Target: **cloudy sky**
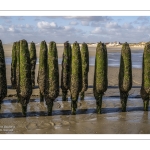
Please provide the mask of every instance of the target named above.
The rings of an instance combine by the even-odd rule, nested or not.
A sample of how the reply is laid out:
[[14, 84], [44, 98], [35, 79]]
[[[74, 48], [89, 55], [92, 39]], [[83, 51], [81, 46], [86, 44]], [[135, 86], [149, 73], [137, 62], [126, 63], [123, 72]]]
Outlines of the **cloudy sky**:
[[71, 44], [75, 41], [82, 42], [100, 42], [98, 41], [107, 42], [112, 42], [116, 41], [123, 42], [137, 42], [146, 41], [144, 42], [150, 41], [150, 16], [60, 16], [62, 17], [56, 16], [17, 16], [0, 16], [0, 38], [3, 43], [11, 43], [22, 39], [26, 39], [29, 42], [33, 41], [37, 43], [43, 41], [41, 40], [46, 40], [46, 42], [54, 41], [58, 43], [64, 43], [67, 39]]

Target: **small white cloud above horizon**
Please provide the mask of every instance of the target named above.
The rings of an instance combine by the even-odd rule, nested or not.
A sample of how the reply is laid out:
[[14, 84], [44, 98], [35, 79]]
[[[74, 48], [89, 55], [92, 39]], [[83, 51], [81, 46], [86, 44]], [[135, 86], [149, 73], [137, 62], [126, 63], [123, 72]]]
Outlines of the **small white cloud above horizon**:
[[50, 23], [45, 21], [41, 21], [37, 23], [38, 28], [42, 29], [49, 28], [55, 28], [57, 26], [55, 22], [50, 22]]

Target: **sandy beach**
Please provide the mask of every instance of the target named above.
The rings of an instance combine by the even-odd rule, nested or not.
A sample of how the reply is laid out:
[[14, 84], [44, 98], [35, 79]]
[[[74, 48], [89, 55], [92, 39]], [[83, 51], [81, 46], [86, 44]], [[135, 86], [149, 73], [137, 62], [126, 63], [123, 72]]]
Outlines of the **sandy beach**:
[[[118, 85], [118, 78], [119, 68], [117, 67], [108, 67], [108, 84], [109, 86], [113, 86]], [[133, 85], [141, 85], [141, 69], [135, 68], [133, 68]], [[90, 86], [93, 85], [94, 67], [95, 66], [90, 66], [89, 70], [88, 81]], [[11, 57], [12, 53], [12, 45], [5, 45], [4, 43], [3, 47], [5, 51], [5, 57]], [[107, 47], [107, 52], [110, 53], [116, 53], [121, 52], [121, 46], [116, 46], [118, 47], [111, 46], [113, 47]], [[11, 85], [10, 76], [11, 78], [11, 65], [9, 64], [10, 65], [6, 65], [7, 83], [9, 85]], [[91, 57], [95, 57], [96, 50], [96, 46], [91, 46], [90, 44], [89, 49], [89, 56]], [[62, 58], [63, 50], [63, 44], [57, 44], [58, 56], [58, 58]], [[137, 52], [142, 49], [144, 49], [144, 47], [131, 47], [131, 52]], [[37, 77], [38, 69], [39, 65], [37, 63], [35, 71], [35, 85], [37, 85]], [[36, 50], [37, 58], [39, 57], [40, 45], [36, 45]], [[59, 65], [59, 75], [61, 75], [61, 65]]]
[[[28, 105], [27, 116], [26, 118], [22, 117], [20, 104], [17, 102], [15, 94], [17, 92], [9, 87], [7, 97], [3, 101], [1, 106], [0, 117], [0, 134], [6, 133], [15, 134], [46, 134], [44, 133], [53, 134], [149, 134], [150, 132], [149, 128], [150, 122], [149, 120], [150, 112], [143, 112], [143, 104], [142, 100], [140, 96], [140, 92], [142, 72], [141, 68], [132, 68], [133, 78], [133, 86], [129, 94], [127, 106], [127, 112], [121, 112], [121, 107], [119, 94], [118, 83], [118, 79], [119, 67], [108, 67], [108, 88], [103, 98], [102, 110], [102, 114], [96, 114], [96, 103], [95, 99], [93, 95], [93, 91], [92, 86], [93, 86], [94, 66], [90, 66], [89, 74], [88, 78], [89, 86], [88, 90], [86, 92], [84, 101], [78, 101], [78, 108], [76, 116], [70, 114], [71, 102], [69, 93], [68, 92], [69, 100], [65, 102], [62, 102], [61, 93], [61, 88], [60, 91], [60, 96], [55, 100], [53, 110], [53, 116], [47, 116], [47, 109], [44, 101], [40, 103], [39, 98], [39, 92], [38, 88], [33, 89], [33, 92], [30, 101]], [[12, 45], [4, 45], [5, 57], [11, 57]], [[7, 83], [10, 87], [11, 84], [10, 80], [11, 70], [11, 66], [7, 64], [6, 69], [7, 79]], [[121, 51], [121, 46], [116, 47], [107, 47], [108, 53], [117, 53]], [[95, 56], [96, 46], [89, 46], [89, 51], [90, 57]], [[58, 53], [58, 57], [61, 58], [63, 51], [63, 45], [57, 45]], [[143, 47], [131, 47], [131, 52], [135, 52], [139, 50], [144, 49]], [[36, 69], [35, 83], [37, 84], [36, 79], [37, 81], [38, 63]], [[37, 52], [37, 58], [39, 55], [39, 45], [36, 46]], [[61, 72], [61, 65], [59, 65], [59, 72]]]

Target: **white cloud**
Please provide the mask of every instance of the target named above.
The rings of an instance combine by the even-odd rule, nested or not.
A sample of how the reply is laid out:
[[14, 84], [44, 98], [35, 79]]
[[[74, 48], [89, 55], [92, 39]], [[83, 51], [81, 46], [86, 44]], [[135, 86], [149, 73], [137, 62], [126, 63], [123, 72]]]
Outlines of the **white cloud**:
[[0, 16], [0, 20], [4, 20], [2, 21], [6, 24], [10, 24], [12, 21], [11, 22], [11, 17], [9, 16]]
[[75, 21], [72, 21], [68, 24], [73, 25], [77, 25], [79, 23]]
[[7, 31], [14, 32], [15, 31], [13, 27], [11, 27], [7, 29], [9, 30]]
[[81, 25], [85, 26], [89, 26], [91, 23], [91, 26], [99, 26], [101, 22], [102, 25], [105, 21], [105, 23], [109, 21], [112, 21], [112, 18], [111, 17], [103, 16], [67, 16], [63, 18], [67, 19], [78, 20], [79, 20], [81, 24]]
[[114, 23], [108, 23], [104, 26], [96, 27], [91, 31], [91, 34], [96, 35], [97, 35], [98, 38], [101, 38], [106, 41], [103, 42], [119, 41], [122, 42], [128, 41], [126, 42], [136, 42], [145, 41], [145, 42], [150, 40], [148, 34], [149, 32], [150, 34], [150, 26], [148, 24], [144, 25], [136, 25], [131, 22], [122, 24], [123, 25], [116, 24], [118, 23], [112, 22]]
[[130, 30], [134, 28], [134, 26], [130, 23], [124, 23], [122, 26], [122, 28], [126, 29], [130, 29]]
[[49, 22], [51, 23], [44, 21], [39, 22], [37, 24], [38, 28], [42, 29], [53, 28], [57, 27], [56, 23], [54, 22]]
[[95, 29], [90, 32], [93, 34], [98, 34], [102, 32], [102, 28], [100, 27], [96, 27]]
[[149, 20], [149, 17], [145, 16], [140, 16], [136, 19], [139, 20]]
[[[45, 17], [48, 21], [42, 21], [44, 19], [41, 17], [41, 21], [34, 22], [35, 23], [34, 25], [29, 23], [26, 18], [25, 21], [14, 24], [15, 23], [5, 24], [6, 20], [10, 19], [11, 21], [11, 18], [6, 19], [5, 17], [0, 18], [2, 23], [0, 25], [0, 33], [3, 40], [4, 38], [6, 42], [14, 41], [24, 39], [36, 42], [39, 42], [43, 40], [47, 40], [49, 42], [50, 40], [54, 40], [56, 42], [65, 42], [67, 39], [70, 42], [78, 41], [79, 42], [96, 42], [101, 40], [103, 42], [115, 41], [126, 42], [124, 41], [131, 42], [148, 41], [149, 39], [148, 33], [150, 33], [150, 23], [143, 24], [142, 25], [143, 21], [147, 21], [148, 19], [144, 17], [140, 17], [137, 19], [139, 23], [137, 24], [134, 23], [134, 20], [130, 22], [124, 21], [119, 22], [114, 20], [111, 20], [111, 17], [95, 16], [82, 16], [78, 17], [71, 16], [73, 17], [58, 17], [62, 19], [58, 20], [57, 21], [57, 17], [52, 20], [50, 17], [49, 20]], [[91, 26], [84, 28], [86, 27], [80, 26], [82, 25], [91, 25]], [[62, 21], [63, 25], [59, 22]], [[27, 21], [26, 23], [24, 22]]]
[[135, 20], [133, 22], [133, 24], [137, 25], [135, 24], [141, 25], [143, 25], [141, 26], [148, 24], [146, 25], [150, 24], [150, 18], [147, 16], [140, 16]]
[[120, 24], [119, 26], [116, 22], [110, 22], [106, 24], [106, 28], [118, 28], [116, 29], [120, 28]]
[[4, 31], [4, 28], [1, 24], [0, 27], [0, 31]]
[[93, 27], [97, 27], [101, 25], [100, 22], [92, 22], [91, 25]]
[[89, 21], [81, 21], [81, 24], [84, 26], [89, 26]]
[[97, 21], [95, 22], [104, 21], [108, 21], [112, 20], [111, 17], [103, 16], [67, 16], [63, 18], [70, 19], [76, 19], [82, 21]]
[[73, 29], [72, 27], [68, 26], [64, 26], [64, 29], [67, 31], [69, 31]]

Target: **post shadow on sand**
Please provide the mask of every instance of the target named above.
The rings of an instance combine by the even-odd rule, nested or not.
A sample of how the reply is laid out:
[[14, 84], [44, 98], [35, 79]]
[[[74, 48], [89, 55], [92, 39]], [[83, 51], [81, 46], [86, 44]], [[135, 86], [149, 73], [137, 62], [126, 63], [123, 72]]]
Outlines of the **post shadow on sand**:
[[[0, 113], [0, 118], [19, 118], [23, 117], [21, 112], [18, 112], [14, 113]], [[88, 109], [78, 109], [76, 113], [76, 115], [83, 114], [97, 114], [96, 112], [96, 109], [92, 108]], [[41, 116], [47, 116], [47, 111], [39, 111], [37, 112], [33, 111], [31, 112], [27, 112], [26, 118], [27, 117], [33, 117], [38, 116], [36, 117]], [[97, 115], [100, 115], [109, 113], [113, 113], [118, 112], [122, 113], [121, 107], [119, 108], [102, 108], [102, 113], [100, 114]], [[71, 110], [53, 110], [52, 112], [52, 116], [61, 115], [71, 115]], [[143, 111], [143, 107], [127, 107], [126, 113], [136, 111]]]
[[[108, 90], [110, 88], [119, 88], [119, 86], [108, 86]], [[7, 85], [7, 89], [12, 89], [11, 85]], [[141, 88], [141, 86], [132, 86], [132, 88]], [[93, 87], [93, 85], [89, 85], [88, 88], [88, 89], [92, 89]], [[39, 86], [37, 85], [35, 85], [34, 89], [39, 89]], [[59, 87], [60, 89], [60, 86]]]
[[[9, 98], [7, 99], [2, 100], [2, 103], [19, 103], [17, 99], [18, 98], [12, 99]], [[117, 95], [106, 96], [104, 94], [104, 98], [121, 98], [119, 97], [121, 96]], [[35, 99], [30, 99], [29, 102], [40, 102], [40, 98], [33, 98]], [[141, 98], [141, 95], [136, 95], [132, 96], [132, 94], [127, 97], [129, 98]], [[85, 97], [85, 102], [87, 100], [91, 100], [95, 101], [95, 99], [90, 97], [94, 97], [92, 96], [87, 96], [89, 97]], [[63, 100], [59, 97], [57, 99], [56, 98], [54, 102], [61, 101]], [[69, 96], [68, 98], [68, 102], [71, 102], [71, 98]]]

